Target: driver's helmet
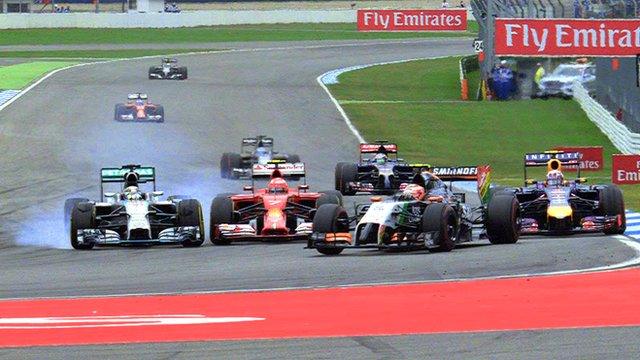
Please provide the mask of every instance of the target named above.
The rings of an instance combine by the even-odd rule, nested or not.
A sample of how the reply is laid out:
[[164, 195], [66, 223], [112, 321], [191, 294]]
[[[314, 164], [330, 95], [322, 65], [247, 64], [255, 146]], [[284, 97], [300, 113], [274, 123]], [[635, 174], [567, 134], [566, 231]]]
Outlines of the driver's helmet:
[[548, 172], [546, 180], [546, 185], [552, 187], [558, 187], [563, 185], [564, 181], [564, 177], [561, 171], [559, 170], [552, 170]]
[[423, 171], [421, 174], [425, 181], [425, 186], [427, 191], [430, 191], [438, 187], [441, 181], [439, 177], [429, 171]]
[[287, 193], [289, 189], [287, 182], [284, 179], [280, 178], [274, 178], [269, 181], [269, 182], [267, 186], [267, 189], [269, 193]]
[[373, 159], [373, 163], [374, 161], [376, 164], [385, 165], [388, 160], [388, 158], [386, 154], [380, 153], [378, 155], [377, 153]]
[[138, 187], [136, 186], [130, 186], [126, 188], [125, 188], [123, 192], [124, 196], [126, 200], [140, 200], [142, 199], [142, 195]]
[[136, 99], [135, 101], [136, 105], [144, 105], [145, 101], [142, 99]]
[[401, 194], [401, 198], [405, 200], [417, 200], [419, 201], [424, 199], [426, 193], [424, 188], [422, 186], [415, 184], [408, 184], [404, 189]]
[[255, 155], [258, 157], [262, 157], [270, 155], [269, 154], [269, 150], [265, 147], [257, 147], [255, 151]]

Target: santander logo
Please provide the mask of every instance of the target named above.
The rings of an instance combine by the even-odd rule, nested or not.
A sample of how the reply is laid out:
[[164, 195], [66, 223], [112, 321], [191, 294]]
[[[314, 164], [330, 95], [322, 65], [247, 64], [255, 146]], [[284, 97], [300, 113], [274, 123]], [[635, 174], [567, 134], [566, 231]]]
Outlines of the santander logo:
[[16, 318], [0, 318], [0, 330], [14, 329], [68, 329], [91, 328], [118, 327], [147, 326], [190, 325], [260, 321], [265, 320], [265, 318], [253, 317], [210, 317], [198, 314], [182, 314], [180, 315], [129, 315], [107, 316], [83, 316], [61, 317], [38, 317]]

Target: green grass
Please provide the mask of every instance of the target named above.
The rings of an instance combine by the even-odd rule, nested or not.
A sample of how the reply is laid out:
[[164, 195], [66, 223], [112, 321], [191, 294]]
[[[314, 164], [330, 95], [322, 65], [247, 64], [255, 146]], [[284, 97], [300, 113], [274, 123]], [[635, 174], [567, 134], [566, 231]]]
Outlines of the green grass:
[[469, 31], [465, 32], [358, 32], [355, 23], [316, 24], [301, 23], [297, 24], [244, 25], [206, 27], [153, 29], [99, 29], [61, 28], [0, 30], [0, 45], [14, 45], [93, 44], [155, 43], [188, 43], [211, 42], [248, 41], [283, 41], [306, 40], [338, 40], [361, 39], [388, 39], [417, 38], [474, 36], [477, 32], [478, 26], [476, 22], [469, 22]]
[[33, 62], [19, 64], [8, 66], [0, 67], [0, 89], [12, 89], [16, 90], [21, 89], [50, 71], [74, 64], [74, 62], [58, 61], [37, 61]]
[[[343, 74], [339, 78], [340, 83], [329, 87], [343, 105], [345, 110], [365, 139], [387, 139], [398, 143], [402, 157], [412, 161], [425, 162], [437, 165], [460, 165], [491, 164], [493, 171], [493, 181], [507, 185], [521, 185], [523, 180], [523, 168], [522, 157], [525, 152], [543, 151], [558, 146], [579, 146], [596, 145], [604, 147], [605, 164], [603, 171], [583, 173], [595, 183], [610, 182], [611, 170], [611, 154], [619, 152], [587, 117], [576, 102], [568, 100], [488, 102], [427, 102], [433, 101], [459, 100], [458, 58], [448, 58], [378, 66]], [[622, 186], [628, 207], [637, 208], [640, 194], [636, 186]], [[406, 100], [411, 101], [406, 103], [347, 103], [343, 100]], [[421, 104], [415, 101], [428, 101]]]
[[8, 51], [0, 52], [0, 58], [57, 58], [80, 59], [89, 59], [126, 58], [145, 56], [171, 54], [176, 54], [193, 52], [214, 51], [220, 51], [215, 49], [124, 49], [122, 50], [56, 50], [34, 51]]

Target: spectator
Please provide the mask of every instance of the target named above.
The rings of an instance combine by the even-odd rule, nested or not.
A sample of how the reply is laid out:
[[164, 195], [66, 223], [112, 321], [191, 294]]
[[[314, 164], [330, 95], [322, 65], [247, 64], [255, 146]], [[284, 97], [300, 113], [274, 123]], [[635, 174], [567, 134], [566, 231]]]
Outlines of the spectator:
[[64, 8], [63, 12], [66, 13], [70, 13], [71, 11], [70, 12], [70, 7], [69, 5], [65, 8]]
[[574, 11], [574, 18], [582, 18], [582, 7], [580, 3], [580, 0], [575, 0], [573, 1]]
[[445, 8], [449, 8], [449, 2], [448, 4], [447, 0], [443, 0], [442, 3], [441, 7], [444, 9]]
[[463, 0], [461, 0], [459, 6], [461, 8], [466, 8], [466, 6]]

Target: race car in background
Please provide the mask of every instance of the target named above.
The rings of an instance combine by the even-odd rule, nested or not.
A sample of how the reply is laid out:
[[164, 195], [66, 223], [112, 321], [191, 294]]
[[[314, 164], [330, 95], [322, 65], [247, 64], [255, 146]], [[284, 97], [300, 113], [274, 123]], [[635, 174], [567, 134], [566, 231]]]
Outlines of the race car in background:
[[177, 59], [173, 58], [163, 58], [160, 65], [150, 67], [148, 73], [149, 79], [170, 79], [185, 80], [188, 78], [188, 74], [187, 67], [182, 66], [178, 66]]
[[[402, 249], [410, 250], [425, 249], [432, 251], [451, 251], [457, 244], [474, 240], [473, 230], [479, 231], [477, 238], [488, 238], [492, 244], [509, 244], [516, 243], [519, 237], [518, 201], [515, 195], [502, 195], [488, 201], [490, 178], [490, 166], [435, 167], [419, 171], [414, 177], [402, 190], [385, 200], [378, 196], [371, 197], [371, 203], [356, 205], [355, 216], [349, 216], [346, 209], [336, 204], [325, 204], [319, 207], [313, 220], [313, 233], [309, 238], [307, 248], [313, 248], [324, 255], [336, 255], [349, 248]], [[457, 181], [476, 181], [480, 202], [474, 206], [467, 202], [467, 193], [453, 193], [451, 184]]]
[[[305, 175], [304, 163], [286, 163], [282, 161], [275, 160], [265, 164], [253, 164], [252, 169], [252, 185], [243, 187], [246, 193], [238, 194], [221, 194], [214, 198], [211, 204], [210, 221], [210, 233], [211, 241], [217, 245], [226, 245], [234, 241], [265, 241], [306, 240], [311, 232], [312, 220], [317, 208], [324, 204], [342, 205], [342, 196], [338, 191], [312, 192], [308, 191], [310, 187], [304, 183], [295, 187], [289, 185], [286, 179], [297, 180], [304, 179]], [[254, 189], [256, 179], [269, 179], [267, 187], [259, 189]]]
[[389, 195], [394, 193], [399, 190], [402, 184], [406, 184], [411, 182], [414, 175], [414, 167], [396, 156], [398, 151], [396, 144], [391, 144], [384, 140], [380, 140], [373, 143], [359, 144], [360, 158], [358, 163], [340, 162], [335, 166], [335, 189], [339, 191], [344, 195], [354, 195], [360, 192]]
[[[136, 165], [125, 165], [119, 168], [101, 168], [101, 201], [94, 201], [84, 198], [68, 198], [65, 203], [65, 222], [69, 225], [71, 246], [75, 249], [88, 250], [97, 245], [133, 245], [180, 244], [186, 247], [196, 247], [201, 245], [205, 238], [205, 232], [201, 204], [196, 200], [178, 196], [171, 196], [164, 200], [160, 199], [164, 192], [156, 190], [156, 178], [155, 168]], [[104, 192], [104, 185], [108, 183], [124, 184], [118, 192]], [[151, 182], [153, 190], [149, 192], [142, 192], [140, 185]]]
[[[583, 185], [588, 180], [580, 176], [580, 160], [582, 155], [578, 152], [566, 152], [553, 150], [539, 153], [527, 153], [524, 157], [524, 170], [525, 186], [520, 188], [509, 188], [503, 189], [494, 196], [515, 195], [518, 200], [521, 219], [520, 234], [551, 234], [556, 235], [578, 233], [602, 232], [606, 234], [623, 234], [626, 227], [624, 200], [621, 190], [613, 184], [593, 185]], [[543, 181], [534, 180], [528, 177], [527, 169], [533, 167], [547, 167], [547, 178]], [[563, 169], [576, 171], [577, 177], [573, 180], [566, 180], [563, 173]]]
[[139, 93], [128, 94], [128, 99], [126, 103], [120, 103], [115, 105], [115, 121], [129, 121], [152, 122], [164, 122], [164, 110], [163, 106], [149, 102], [147, 94]]
[[300, 163], [300, 157], [294, 154], [290, 155], [278, 152], [273, 149], [274, 145], [274, 141], [272, 137], [268, 137], [264, 135], [259, 135], [255, 137], [242, 139], [240, 153], [223, 153], [220, 162], [221, 178], [231, 179], [246, 178], [250, 176], [252, 167], [255, 164], [265, 165], [274, 160], [282, 161], [290, 163]]

